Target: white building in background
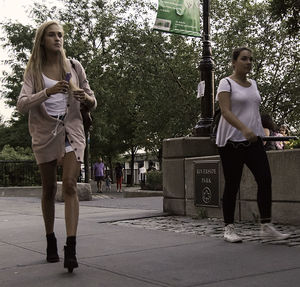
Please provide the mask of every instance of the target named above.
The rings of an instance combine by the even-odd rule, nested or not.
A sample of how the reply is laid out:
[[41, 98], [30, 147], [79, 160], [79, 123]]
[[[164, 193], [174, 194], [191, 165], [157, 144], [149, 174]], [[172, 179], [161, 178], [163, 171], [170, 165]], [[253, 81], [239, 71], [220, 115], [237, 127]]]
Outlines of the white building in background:
[[[137, 153], [135, 157], [134, 168], [133, 176], [134, 178], [133, 183], [136, 184], [140, 184], [141, 180], [145, 179], [144, 175], [147, 171], [152, 162], [153, 166], [156, 170], [160, 170], [160, 166], [157, 158], [148, 154], [144, 152], [140, 152], [142, 153]], [[124, 177], [123, 182], [126, 183], [130, 181], [131, 175], [130, 163], [130, 159], [129, 155], [125, 155], [126, 161], [125, 160], [124, 171]]]

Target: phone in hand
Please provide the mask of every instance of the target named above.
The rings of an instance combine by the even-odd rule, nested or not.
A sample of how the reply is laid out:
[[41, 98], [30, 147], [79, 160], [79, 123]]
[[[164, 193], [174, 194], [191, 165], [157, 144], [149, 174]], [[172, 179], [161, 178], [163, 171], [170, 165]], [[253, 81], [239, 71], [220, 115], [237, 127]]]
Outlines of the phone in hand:
[[66, 75], [65, 79], [68, 83], [70, 81], [71, 77], [71, 73], [67, 72], [69, 73], [66, 73]]

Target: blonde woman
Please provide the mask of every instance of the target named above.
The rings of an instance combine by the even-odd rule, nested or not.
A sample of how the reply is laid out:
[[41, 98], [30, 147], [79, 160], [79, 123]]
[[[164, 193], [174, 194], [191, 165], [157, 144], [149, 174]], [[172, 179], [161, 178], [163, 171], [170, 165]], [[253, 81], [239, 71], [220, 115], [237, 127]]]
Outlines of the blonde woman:
[[72, 68], [71, 63], [66, 57], [63, 47], [64, 32], [62, 27], [57, 21], [50, 21], [43, 24], [37, 29], [32, 52], [24, 74], [24, 82], [18, 99], [17, 106], [18, 111], [22, 113], [29, 113], [29, 131], [32, 138], [32, 147], [41, 175], [43, 192], [42, 193], [42, 209], [47, 241], [47, 262], [58, 262], [57, 244], [54, 232], [55, 204], [55, 196], [57, 189], [56, 173], [58, 164], [63, 166], [62, 186], [65, 205], [66, 245], [64, 249], [64, 266], [70, 272], [79, 266], [76, 257], [76, 239], [79, 211], [79, 205], [76, 182], [80, 172], [80, 165], [83, 161], [86, 142], [80, 109], [80, 105], [85, 105], [92, 109], [96, 108], [97, 102], [86, 78], [85, 71], [78, 61], [72, 60], [76, 69]]

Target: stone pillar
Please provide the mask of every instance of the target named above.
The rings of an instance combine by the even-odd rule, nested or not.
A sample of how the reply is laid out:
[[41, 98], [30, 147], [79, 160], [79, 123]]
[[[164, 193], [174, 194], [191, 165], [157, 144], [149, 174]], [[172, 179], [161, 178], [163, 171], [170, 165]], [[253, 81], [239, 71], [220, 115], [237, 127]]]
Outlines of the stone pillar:
[[185, 162], [187, 158], [197, 157], [217, 154], [217, 150], [215, 144], [211, 142], [210, 137], [184, 137], [180, 138], [165, 139], [163, 145], [163, 161], [162, 165], [163, 175], [163, 193], [164, 197], [163, 204], [164, 211], [173, 214], [182, 215], [186, 215], [186, 191]]
[[[202, 216], [223, 218], [221, 200], [219, 206], [215, 207], [209, 206], [195, 206], [195, 194], [196, 190], [195, 181], [195, 165], [204, 161], [220, 161], [215, 144], [212, 143], [209, 138], [203, 137], [186, 137], [182, 138], [165, 139], [163, 143], [163, 204], [164, 212], [176, 215], [184, 215], [196, 217]], [[289, 150], [267, 151], [270, 165], [272, 177], [272, 221], [278, 223], [300, 225], [300, 179], [299, 175], [300, 167], [300, 149]], [[244, 166], [240, 190], [237, 199], [235, 215], [235, 220], [259, 221], [259, 214], [257, 204], [257, 185], [252, 174], [248, 168]], [[222, 196], [224, 188], [224, 180], [222, 166], [220, 166], [220, 200]]]

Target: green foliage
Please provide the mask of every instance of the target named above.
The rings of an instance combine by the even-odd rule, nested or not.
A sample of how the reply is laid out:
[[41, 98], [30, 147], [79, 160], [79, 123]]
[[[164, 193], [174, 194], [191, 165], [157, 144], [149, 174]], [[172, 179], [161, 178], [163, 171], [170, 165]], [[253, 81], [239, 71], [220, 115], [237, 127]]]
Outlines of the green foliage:
[[300, 70], [299, 51], [300, 43], [298, 34], [292, 40], [287, 34], [283, 25], [279, 22], [274, 22], [270, 14], [267, 1], [250, 1], [228, 0], [220, 1], [216, 0], [212, 2], [212, 14], [213, 22], [212, 29], [213, 51], [214, 57], [216, 64], [216, 87], [221, 78], [231, 74], [231, 60], [230, 58], [232, 49], [238, 46], [247, 46], [253, 49], [255, 61], [251, 77], [257, 81], [262, 99], [262, 112], [271, 114], [277, 124], [284, 124], [297, 130], [300, 130], [300, 88], [299, 84]]
[[18, 147], [14, 148], [9, 145], [5, 145], [1, 151], [0, 154], [0, 160], [34, 160], [34, 156], [32, 151], [31, 148], [27, 147], [29, 148]]
[[8, 105], [13, 107], [16, 106], [17, 100], [19, 94], [21, 89], [21, 85], [23, 78], [24, 69], [27, 62], [29, 58], [29, 54], [32, 48], [32, 44], [34, 36], [34, 29], [27, 25], [23, 25], [19, 23], [14, 23], [11, 21], [6, 22], [1, 23], [2, 28], [5, 32], [6, 36], [1, 38], [0, 41], [4, 43], [3, 46], [5, 48], [10, 52], [11, 58], [5, 60], [4, 63], [9, 66], [12, 71], [11, 73], [4, 72], [2, 80], [4, 88], [2, 91], [2, 97], [4, 97]]
[[269, 8], [275, 20], [281, 20], [284, 24], [289, 34], [293, 36], [293, 35], [297, 35], [298, 32], [299, 34], [300, 28], [300, 1], [298, 0], [269, 0]]
[[[12, 73], [6, 73], [2, 78], [4, 86], [2, 95], [10, 106], [15, 106], [22, 82], [22, 75], [31, 50], [35, 28], [45, 20], [58, 19], [63, 23], [65, 32], [65, 48], [68, 56], [80, 60], [86, 70], [87, 76], [98, 102], [98, 108], [93, 113], [93, 129], [90, 136], [90, 152], [93, 163], [100, 154], [111, 163], [123, 152], [131, 150], [132, 156], [141, 147], [153, 152], [161, 151], [162, 141], [166, 138], [185, 136], [190, 133], [197, 121], [200, 110], [200, 102], [196, 97], [197, 85], [200, 79], [199, 65], [201, 58], [201, 40], [152, 31], [151, 22], [156, 1], [128, 0], [124, 1], [84, 0], [60, 0], [67, 5], [62, 8], [54, 7], [50, 9], [40, 4], [35, 4], [30, 12], [36, 24], [32, 27], [9, 21], [1, 24], [6, 35], [1, 40], [10, 52], [12, 57], [8, 61], [12, 69]], [[268, 1], [211, 0], [212, 46], [215, 65], [215, 87], [221, 78], [231, 73], [230, 56], [232, 48], [246, 44], [254, 50], [256, 59], [252, 76], [258, 82], [263, 102], [263, 111], [272, 115], [276, 122], [300, 130], [299, 62], [299, 34], [292, 39], [287, 35], [284, 24], [273, 19], [268, 9]], [[0, 148], [8, 143], [12, 146], [30, 147], [30, 137], [26, 125], [27, 117], [17, 114], [7, 129], [0, 126]]]
[[285, 145], [285, 149], [293, 149], [300, 148], [300, 138], [296, 140], [292, 140], [290, 141], [286, 144]]
[[163, 181], [162, 183], [163, 177], [162, 173], [163, 172], [154, 170], [152, 171], [147, 172], [146, 177], [146, 181], [144, 189], [151, 190], [162, 190], [163, 188]]
[[1, 149], [6, 145], [8, 144], [13, 147], [21, 147], [26, 148], [31, 147], [31, 138], [28, 131], [28, 123], [27, 116], [26, 116], [21, 115], [16, 121], [15, 119], [11, 119], [8, 126], [4, 125], [0, 125], [0, 149]]

